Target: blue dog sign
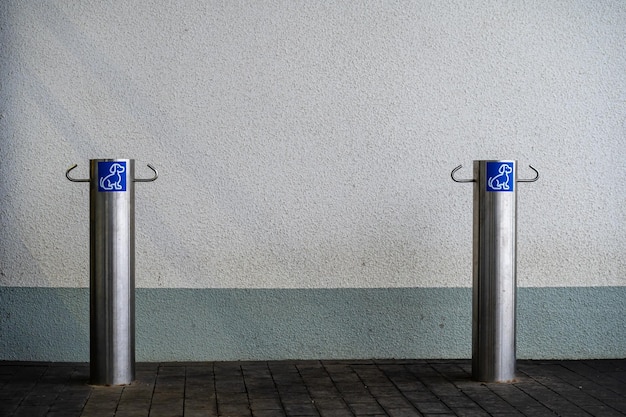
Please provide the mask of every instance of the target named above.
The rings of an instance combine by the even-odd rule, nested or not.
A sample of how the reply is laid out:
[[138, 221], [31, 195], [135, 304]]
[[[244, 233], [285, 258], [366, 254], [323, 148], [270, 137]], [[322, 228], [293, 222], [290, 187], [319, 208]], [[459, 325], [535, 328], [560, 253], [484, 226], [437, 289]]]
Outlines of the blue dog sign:
[[514, 184], [515, 180], [514, 175], [514, 162], [486, 162], [486, 176], [487, 178], [486, 191], [491, 192], [510, 192], [514, 191]]
[[126, 191], [127, 175], [126, 161], [106, 161], [104, 162], [98, 162], [98, 192], [122, 192]]

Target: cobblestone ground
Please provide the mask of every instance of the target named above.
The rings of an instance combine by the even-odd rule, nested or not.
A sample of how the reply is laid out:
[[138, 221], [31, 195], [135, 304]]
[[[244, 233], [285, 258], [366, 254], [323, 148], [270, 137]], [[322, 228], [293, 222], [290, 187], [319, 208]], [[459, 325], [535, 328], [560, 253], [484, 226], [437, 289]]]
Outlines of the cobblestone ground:
[[124, 417], [145, 416], [237, 416], [256, 417], [317, 416], [327, 417], [376, 416], [404, 417], [413, 416], [533, 416], [596, 416], [601, 417], [626, 416], [626, 360], [561, 361], [518, 361], [517, 381], [509, 384], [481, 383], [470, 380], [471, 365], [469, 360], [291, 361], [184, 363], [137, 363], [137, 380], [128, 386], [98, 387], [88, 385], [89, 367], [85, 364], [18, 362], [0, 362], [0, 416]]

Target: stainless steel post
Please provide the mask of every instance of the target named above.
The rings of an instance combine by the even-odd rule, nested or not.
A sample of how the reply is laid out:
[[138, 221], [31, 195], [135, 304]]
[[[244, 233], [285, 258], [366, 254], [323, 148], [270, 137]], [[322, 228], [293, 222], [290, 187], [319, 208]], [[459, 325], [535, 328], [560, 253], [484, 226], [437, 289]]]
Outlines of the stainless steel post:
[[90, 186], [90, 341], [90, 359], [91, 383], [98, 385], [114, 385], [131, 383], [135, 376], [135, 299], [134, 295], [135, 281], [135, 262], [134, 181], [134, 160], [90, 160], [91, 179]]
[[138, 181], [152, 181], [156, 179], [142, 180], [135, 179], [135, 162], [131, 159], [92, 159], [90, 163], [90, 180], [78, 180], [70, 178], [69, 173], [75, 166], [69, 169], [65, 176], [74, 182], [90, 182], [90, 380], [93, 385], [113, 385], [128, 384], [135, 378], [135, 233], [134, 202], [135, 194], [134, 183]]
[[474, 185], [473, 280], [473, 324], [472, 373], [474, 379], [489, 382], [505, 382], [515, 379], [516, 353], [516, 245], [517, 199], [515, 179], [517, 166], [516, 161], [474, 161], [474, 176], [477, 180]]
[[473, 182], [473, 288], [472, 329], [472, 375], [474, 379], [486, 382], [509, 382], [515, 380], [516, 360], [516, 299], [517, 183], [537, 181], [538, 177], [528, 180], [517, 180], [517, 162], [513, 160], [474, 161], [474, 176], [472, 180], [456, 180], [454, 173], [460, 166], [453, 170], [452, 179], [458, 182]]

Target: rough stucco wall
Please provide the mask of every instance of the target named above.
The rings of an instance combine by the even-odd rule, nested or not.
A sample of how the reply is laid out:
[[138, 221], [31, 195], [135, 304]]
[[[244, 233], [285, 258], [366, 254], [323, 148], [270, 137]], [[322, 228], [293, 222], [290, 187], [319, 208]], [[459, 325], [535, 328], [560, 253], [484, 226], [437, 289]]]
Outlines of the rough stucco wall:
[[150, 176], [144, 163], [152, 163], [162, 172], [158, 182], [137, 186], [137, 286], [142, 287], [212, 288], [465, 287], [471, 286], [471, 187], [452, 183], [448, 172], [460, 162], [469, 167], [473, 159], [508, 158], [539, 168], [541, 181], [519, 187], [519, 284], [527, 287], [624, 285], [625, 206], [626, 7], [622, 1], [517, 2], [281, 2], [225, 3], [194, 1], [184, 3], [87, 1], [73, 2], [4, 1], [0, 7], [0, 49], [1, 231], [0, 267], [3, 286], [80, 287], [88, 286], [88, 186], [69, 183], [62, 174], [72, 163], [79, 163], [75, 176], [86, 176], [88, 158], [127, 157], [138, 160], [138, 176]]
[[466, 167], [458, 175], [469, 176], [472, 159], [518, 159], [522, 178], [534, 175], [525, 165], [532, 164], [542, 173], [538, 183], [518, 185], [518, 285], [518, 356], [522, 358], [622, 357], [624, 351], [626, 212], [626, 163], [626, 4], [620, 1], [328, 2], [188, 2], [55, 1], [0, 1], [0, 360], [88, 360], [88, 185], [67, 182], [63, 172], [77, 162], [76, 177], [86, 177], [89, 158], [136, 158], [138, 178], [152, 175], [144, 164], [153, 163], [162, 174], [154, 184], [137, 184], [137, 360], [189, 360], [369, 357], [468, 357], [471, 343], [471, 301], [472, 189], [450, 181], [450, 170], [462, 162]]

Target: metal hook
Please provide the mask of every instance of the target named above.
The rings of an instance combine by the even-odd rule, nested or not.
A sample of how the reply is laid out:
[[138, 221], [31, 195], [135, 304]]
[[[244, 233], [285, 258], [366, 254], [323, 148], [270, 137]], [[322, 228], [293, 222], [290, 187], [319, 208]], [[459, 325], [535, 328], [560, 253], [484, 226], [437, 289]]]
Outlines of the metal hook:
[[140, 179], [136, 178], [135, 177], [134, 182], [150, 182], [155, 181], [158, 177], [158, 173], [156, 169], [150, 164], [147, 164], [148, 167], [154, 172], [154, 176], [152, 178], [146, 179]]
[[90, 179], [76, 179], [69, 176], [70, 171], [74, 169], [79, 165], [75, 164], [73, 166], [69, 168], [66, 172], [66, 178], [71, 181], [74, 182], [90, 182]]
[[530, 179], [518, 179], [517, 182], [534, 182], [538, 180], [539, 176], [539, 174], [537, 170], [531, 165], [528, 166], [531, 168], [534, 172], [535, 170], [536, 175], [534, 178]]
[[452, 180], [458, 183], [467, 183], [476, 182], [476, 180], [474, 179], [456, 179], [454, 176], [455, 172], [461, 169], [462, 167], [462, 165], [460, 165], [455, 168], [452, 171], [450, 175], [451, 175]]

